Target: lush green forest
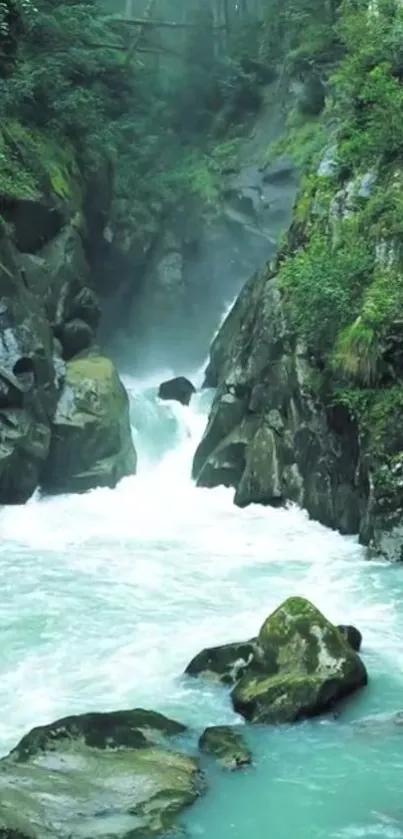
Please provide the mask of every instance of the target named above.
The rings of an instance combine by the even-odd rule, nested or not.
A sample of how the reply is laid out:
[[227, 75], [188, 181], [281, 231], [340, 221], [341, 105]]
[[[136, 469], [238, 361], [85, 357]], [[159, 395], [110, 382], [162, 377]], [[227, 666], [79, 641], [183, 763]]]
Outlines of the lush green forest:
[[[305, 95], [291, 115], [288, 149], [307, 167], [307, 177], [296, 208], [293, 230], [294, 239], [302, 231], [304, 251], [294, 259], [288, 254], [281, 274], [294, 324], [331, 368], [356, 375], [366, 385], [383, 375], [384, 336], [392, 327], [401, 299], [400, 281], [392, 287], [386, 265], [375, 264], [369, 229], [385, 248], [399, 246], [401, 190], [396, 168], [402, 153], [402, 73], [401, 40], [403, 11], [393, 0], [379, 0], [371, 13], [365, 0], [271, 0], [267, 3], [191, 2], [184, 12], [174, 0], [123, 4], [121, 9], [92, 0], [4, 0], [0, 5], [0, 152], [1, 156], [0, 187], [3, 203], [29, 194], [48, 179], [56, 194], [81, 196], [94, 174], [107, 170], [114, 225], [136, 230], [139, 239], [156, 230], [165, 212], [188, 193], [198, 194], [207, 202], [214, 202], [216, 173], [230, 161], [244, 122], [261, 107], [263, 87], [276, 79], [276, 90], [286, 99], [291, 81], [304, 80]], [[323, 202], [335, 187], [331, 180], [324, 183], [313, 173], [315, 156], [328, 139], [338, 145], [335, 179], [364, 172], [375, 164], [380, 176], [368, 202], [355, 214], [338, 225], [337, 246], [329, 253], [327, 225], [311, 213], [313, 197]], [[152, 20], [179, 24], [177, 29], [152, 24]]]
[[[1, 4], [0, 83], [1, 144], [3, 159], [0, 186], [2, 196], [18, 196], [33, 189], [41, 170], [54, 172], [53, 183], [60, 190], [68, 190], [66, 171], [76, 164], [85, 182], [108, 161], [114, 172], [113, 203], [113, 223], [138, 228], [140, 239], [145, 230], [154, 230], [164, 212], [185, 192], [197, 192], [206, 202], [215, 200], [215, 175], [233, 153], [233, 140], [242, 130], [242, 123], [260, 107], [262, 86], [276, 77], [285, 92], [289, 75], [310, 72], [327, 60], [327, 50], [332, 39], [334, 10], [320, 0], [282, 3], [236, 2], [187, 3], [185, 14], [174, 0], [133, 4], [132, 12], [150, 17], [143, 26], [130, 25], [131, 3], [111, 15], [111, 6], [92, 0], [81, 2], [70, 0], [7, 0]], [[180, 24], [178, 28], [150, 26], [150, 21], [162, 19]]]
[[[95, 0], [39, 0], [35, 5], [28, 0], [8, 0], [0, 5], [0, 74], [1, 145], [3, 156], [0, 189], [3, 196], [18, 196], [34, 188], [41, 169], [54, 172], [53, 186], [60, 190], [67, 190], [66, 167], [78, 166], [81, 178], [87, 180], [107, 162], [114, 168], [113, 221], [126, 225], [133, 223], [140, 231], [158, 225], [161, 214], [185, 190], [197, 190], [208, 200], [214, 191], [207, 152], [215, 134], [224, 135], [229, 124], [242, 120], [246, 112], [259, 104], [256, 81], [259, 68], [243, 62], [242, 44], [236, 44], [236, 60], [232, 56], [232, 46], [218, 42], [211, 13], [200, 4], [193, 4], [192, 27], [163, 35], [153, 27], [151, 38], [139, 26], [133, 27], [123, 17], [113, 16]], [[175, 4], [171, 2], [166, 10], [170, 20], [176, 20]], [[256, 41], [256, 33], [252, 30], [250, 42]]]

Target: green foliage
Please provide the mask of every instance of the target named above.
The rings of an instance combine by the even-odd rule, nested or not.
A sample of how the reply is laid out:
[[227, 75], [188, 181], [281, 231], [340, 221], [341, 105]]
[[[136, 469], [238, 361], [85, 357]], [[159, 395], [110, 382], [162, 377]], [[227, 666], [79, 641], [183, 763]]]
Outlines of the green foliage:
[[264, 163], [270, 163], [281, 155], [286, 154], [290, 156], [297, 168], [301, 171], [307, 171], [317, 158], [329, 135], [328, 129], [322, 115], [315, 117], [303, 117], [295, 108], [289, 115], [284, 133], [268, 147]]
[[325, 236], [314, 234], [308, 248], [285, 260], [280, 269], [280, 281], [293, 324], [299, 333], [307, 342], [312, 351], [322, 357], [331, 350], [340, 328], [349, 323], [351, 316], [358, 313], [362, 295], [362, 289], [372, 269], [373, 258], [364, 240], [356, 243], [352, 249], [350, 241], [332, 250]]
[[127, 108], [134, 93], [134, 77], [130, 76], [123, 60], [122, 43], [117, 42], [116, 50], [103, 47], [103, 42], [114, 41], [104, 24], [95, 0], [69, 0], [69, 2], [38, 0], [36, 14], [31, 17], [29, 26], [20, 40], [19, 59], [12, 74], [0, 85], [0, 117], [15, 116], [19, 121], [70, 141], [96, 156], [97, 152], [102, 152], [111, 140], [112, 122]]
[[290, 76], [303, 71], [314, 64], [318, 66], [326, 65], [337, 56], [339, 49], [339, 40], [335, 25], [337, 4], [333, 2], [324, 2], [324, 0], [268, 0], [265, 11], [265, 25], [260, 50], [261, 57], [265, 62], [274, 64], [283, 61]]
[[[324, 115], [317, 121], [306, 121], [299, 128], [294, 115], [293, 121], [299, 130], [289, 133], [286, 146], [311, 173], [304, 182], [294, 209], [294, 218], [288, 241], [288, 256], [280, 269], [280, 276], [292, 322], [327, 370], [333, 383], [348, 381], [367, 390], [400, 375], [400, 325], [403, 306], [403, 127], [401, 116], [403, 109], [403, 7], [392, 0], [379, 0], [372, 11], [364, 0], [343, 0], [335, 27], [344, 54], [331, 80], [332, 98]], [[337, 146], [337, 169], [331, 176], [320, 178], [315, 174], [322, 152], [318, 152], [330, 123], [334, 127], [325, 144]], [[372, 177], [370, 188], [360, 194], [362, 177], [370, 173]]]
[[27, 167], [15, 142], [10, 144], [9, 139], [9, 135], [4, 126], [0, 130], [0, 195], [4, 198], [12, 199], [17, 198], [26, 198], [34, 195], [38, 187], [37, 179], [33, 171]]
[[79, 175], [75, 161], [73, 149], [66, 140], [63, 147], [53, 138], [34, 128], [28, 129], [16, 120], [7, 119], [0, 129], [0, 195], [5, 199], [22, 198], [29, 198], [39, 194], [53, 194], [79, 208], [82, 198]]
[[[202, 9], [201, 29], [190, 29], [182, 46], [181, 58], [171, 58], [169, 73], [162, 71], [154, 57], [136, 55], [128, 61], [133, 32], [125, 26], [116, 26], [103, 13], [98, 0], [36, 0], [35, 6], [28, 0], [0, 0], [0, 122], [6, 126], [19, 126], [25, 137], [1, 147], [2, 165], [0, 189], [3, 195], [21, 195], [43, 186], [43, 164], [55, 192], [65, 197], [77, 185], [83, 185], [110, 160], [114, 170], [114, 199], [111, 221], [122, 238], [128, 235], [141, 251], [158, 229], [160, 218], [188, 195], [196, 194], [212, 205], [218, 199], [217, 175], [234, 157], [233, 141], [218, 141], [218, 130], [227, 132], [228, 126], [259, 105], [257, 70], [254, 66], [245, 66], [229, 52], [216, 54], [210, 23]], [[7, 64], [7, 73], [1, 62], [1, 45], [13, 24], [12, 64]], [[71, 158], [67, 166], [56, 148], [69, 150]], [[2, 19], [2, 9], [8, 13], [7, 21]]]
[[337, 91], [336, 111], [341, 125], [341, 153], [343, 160], [350, 166], [373, 164], [377, 161], [383, 164], [401, 157], [403, 150], [403, 136], [400, 115], [403, 104], [403, 90], [401, 82], [403, 77], [403, 7], [394, 0], [377, 0], [377, 10], [368, 11], [367, 4], [344, 0], [341, 7], [339, 31], [346, 55], [334, 76], [333, 82]]
[[383, 348], [378, 335], [374, 328], [363, 321], [359, 315], [353, 323], [340, 332], [337, 339], [332, 361], [335, 370], [352, 378], [365, 386], [369, 386], [377, 382], [379, 374], [379, 365], [382, 359]]

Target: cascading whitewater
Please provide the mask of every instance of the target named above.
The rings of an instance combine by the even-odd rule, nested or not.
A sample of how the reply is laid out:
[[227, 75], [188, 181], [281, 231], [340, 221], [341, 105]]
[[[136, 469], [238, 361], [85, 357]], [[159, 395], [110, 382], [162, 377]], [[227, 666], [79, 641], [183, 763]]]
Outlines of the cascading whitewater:
[[399, 568], [365, 561], [357, 541], [326, 530], [295, 508], [278, 510], [253, 506], [241, 511], [233, 506], [231, 489], [199, 490], [190, 481], [191, 458], [204, 426], [211, 393], [197, 394], [189, 408], [157, 401], [155, 384], [125, 381], [131, 395], [134, 430], [139, 456], [139, 476], [125, 479], [116, 490], [96, 490], [84, 495], [31, 500], [25, 507], [3, 509], [0, 514], [1, 598], [0, 694], [3, 712], [0, 722], [0, 748], [4, 753], [32, 726], [80, 711], [142, 706], [165, 712], [200, 730], [207, 725], [239, 721], [231, 709], [226, 691], [209, 684], [196, 684], [182, 676], [185, 665], [204, 646], [253, 636], [265, 616], [290, 593], [308, 596], [331, 620], [357, 624], [364, 636], [363, 654], [370, 676], [370, 688], [341, 712], [340, 718], [279, 729], [251, 729], [248, 735], [255, 757], [255, 769], [235, 777], [216, 774], [210, 793], [185, 817], [190, 836], [214, 839], [261, 839], [266, 834], [275, 839], [354, 839], [361, 837], [396, 839], [403, 837], [400, 781], [401, 735], [382, 715], [366, 727], [353, 722], [372, 713], [387, 715], [400, 708], [403, 675], [401, 595], [403, 584]]

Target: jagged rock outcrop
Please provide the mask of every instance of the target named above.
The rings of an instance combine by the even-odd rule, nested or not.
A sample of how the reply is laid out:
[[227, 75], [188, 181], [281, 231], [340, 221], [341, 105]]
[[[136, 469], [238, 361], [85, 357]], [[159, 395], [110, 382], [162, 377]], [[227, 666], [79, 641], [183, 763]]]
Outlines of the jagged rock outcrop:
[[326, 149], [315, 171], [306, 178], [295, 205], [292, 223], [277, 257], [247, 283], [213, 343], [205, 384], [217, 389], [207, 429], [194, 458], [193, 474], [199, 485], [214, 486], [221, 483], [235, 488], [235, 502], [241, 506], [253, 503], [279, 505], [291, 500], [304, 507], [313, 518], [344, 533], [357, 534], [370, 551], [397, 562], [403, 558], [403, 442], [401, 433], [403, 364], [400, 311], [402, 275], [401, 250], [393, 232], [398, 224], [402, 178], [400, 168], [358, 170], [354, 175], [341, 165], [337, 144]]
[[364, 505], [363, 488], [357, 480], [359, 449], [356, 429], [347, 411], [331, 416], [315, 397], [312, 386], [313, 372], [305, 346], [297, 341], [287, 322], [273, 266], [256, 273], [245, 286], [212, 345], [209, 365], [206, 374], [206, 384], [217, 389], [206, 430], [194, 457], [193, 474], [200, 486], [226, 485], [235, 487], [235, 501], [240, 507], [252, 503], [279, 505], [291, 500], [306, 508], [313, 518], [349, 534], [358, 531]]
[[364, 664], [337, 627], [330, 623], [315, 606], [303, 598], [291, 597], [266, 619], [257, 637], [245, 645], [234, 644], [203, 651], [190, 663], [186, 671], [190, 675], [217, 679], [225, 684], [232, 685], [231, 697], [234, 708], [251, 723], [284, 723], [315, 716], [331, 709], [338, 701], [367, 684], [367, 674]]
[[[127, 396], [113, 366], [107, 359], [83, 360], [93, 347], [100, 316], [100, 305], [86, 253], [86, 224], [93, 229], [99, 215], [105, 223], [105, 200], [98, 196], [97, 216], [84, 218], [84, 212], [90, 205], [73, 155], [67, 144], [65, 152], [52, 140], [28, 131], [16, 122], [9, 121], [0, 127], [0, 149], [3, 170], [0, 175], [0, 206], [2, 218], [0, 229], [0, 503], [24, 503], [40, 483], [49, 491], [76, 491], [100, 485], [114, 486], [123, 475], [132, 474], [135, 469], [136, 457], [131, 438]], [[61, 441], [65, 452], [60, 456]]]
[[56, 407], [58, 390], [62, 373], [62, 365], [55, 366], [53, 356], [53, 337], [51, 327], [36, 296], [26, 285], [18, 266], [18, 257], [7, 236], [4, 225], [0, 226], [0, 503], [23, 503], [30, 497], [38, 484], [40, 472], [48, 455], [50, 443], [50, 421]]
[[94, 487], [114, 487], [123, 477], [136, 473], [136, 455], [131, 436], [128, 396], [113, 364], [108, 358], [91, 353], [83, 356], [78, 356], [67, 362], [65, 379], [51, 427], [52, 433], [49, 453], [41, 476], [41, 486], [47, 493], [82, 492]]
[[182, 811], [194, 802], [203, 789], [203, 781], [195, 759], [172, 748], [171, 738], [185, 731], [185, 726], [152, 711], [138, 709], [105, 713], [88, 713], [59, 720], [50, 725], [36, 728], [26, 735], [12, 752], [0, 761], [0, 832], [4, 839], [33, 839], [57, 836], [63, 839], [77, 834], [86, 839], [105, 834], [112, 839], [125, 839], [129, 834], [143, 839], [164, 835], [170, 832]]

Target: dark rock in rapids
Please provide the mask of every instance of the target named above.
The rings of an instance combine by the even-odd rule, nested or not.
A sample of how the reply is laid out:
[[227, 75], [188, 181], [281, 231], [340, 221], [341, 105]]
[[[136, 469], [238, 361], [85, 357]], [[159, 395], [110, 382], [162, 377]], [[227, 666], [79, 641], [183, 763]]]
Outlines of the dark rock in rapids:
[[367, 684], [367, 674], [364, 664], [338, 628], [328, 621], [314, 605], [302, 598], [291, 597], [266, 619], [257, 638], [243, 644], [230, 644], [205, 650], [193, 659], [186, 671], [190, 675], [200, 675], [233, 686], [231, 696], [234, 709], [252, 723], [285, 723], [315, 716], [330, 711], [338, 701]]
[[197, 391], [191, 382], [187, 378], [180, 376], [164, 382], [159, 386], [158, 397], [163, 400], [172, 400], [177, 401], [183, 405], [189, 406], [192, 395]]
[[223, 768], [233, 770], [248, 765], [252, 764], [252, 753], [237, 730], [240, 727], [222, 726], [214, 726], [206, 729], [200, 738], [199, 743], [199, 748], [203, 751], [218, 759]]
[[127, 839], [128, 835], [141, 839], [147, 839], [169, 833], [183, 810], [194, 802], [203, 789], [203, 779], [196, 760], [172, 748], [170, 738], [185, 731], [185, 726], [152, 711], [138, 709], [106, 713], [92, 713], [68, 717], [49, 725], [36, 728], [26, 735], [12, 752], [0, 761], [0, 834], [3, 839], [35, 839], [46, 837], [93, 839], [107, 835], [109, 839]]
[[257, 654], [257, 649], [256, 645], [257, 639], [254, 639], [248, 642], [232, 643], [212, 648], [206, 648], [193, 658], [185, 670], [186, 674], [192, 676], [203, 676], [226, 685], [233, 685], [243, 674], [248, 666], [255, 658]]
[[362, 641], [362, 635], [360, 631], [354, 626], [350, 625], [338, 625], [337, 627], [343, 636], [346, 641], [351, 647], [355, 652], [359, 652], [361, 647]]

